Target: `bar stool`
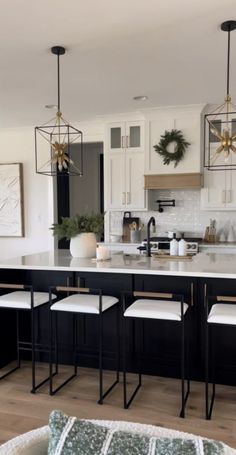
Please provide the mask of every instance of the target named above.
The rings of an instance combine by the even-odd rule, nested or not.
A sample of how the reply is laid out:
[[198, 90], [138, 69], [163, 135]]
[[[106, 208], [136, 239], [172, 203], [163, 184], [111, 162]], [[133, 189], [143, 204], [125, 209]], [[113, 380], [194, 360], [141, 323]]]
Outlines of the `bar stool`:
[[[11, 292], [0, 296], [0, 309], [5, 310], [16, 310], [16, 337], [17, 359], [17, 365], [8, 371], [0, 377], [1, 380], [5, 378], [19, 368], [20, 368], [20, 351], [30, 351], [32, 359], [32, 388], [31, 393], [35, 393], [37, 389], [48, 381], [49, 377], [46, 378], [36, 385], [36, 361], [35, 357], [37, 352], [49, 352], [49, 347], [38, 343], [36, 343], [35, 330], [35, 317], [38, 317], [40, 308], [49, 302], [49, 296], [48, 292], [36, 292], [31, 285], [13, 284], [8, 284], [2, 283], [0, 285], [0, 289], [7, 289]], [[25, 311], [30, 313], [30, 332], [31, 330], [30, 341], [22, 341], [20, 338], [19, 313]], [[52, 299], [56, 297], [55, 295], [51, 295]], [[12, 289], [16, 289], [13, 293]]]
[[[50, 302], [50, 375], [50, 395], [54, 395], [58, 391], [65, 385], [75, 377], [77, 376], [77, 356], [79, 353], [77, 343], [77, 324], [78, 316], [81, 315], [91, 314], [98, 319], [99, 327], [99, 346], [98, 350], [99, 368], [99, 398], [98, 403], [103, 405], [103, 400], [119, 381], [119, 308], [118, 304], [119, 300], [115, 297], [103, 295], [101, 290], [78, 287], [71, 287], [58, 286], [49, 288]], [[56, 370], [58, 371], [58, 339], [57, 314], [62, 312], [73, 314], [73, 347], [74, 369], [74, 373], [55, 389], [53, 387], [53, 352], [55, 351]], [[112, 385], [104, 392], [103, 389], [103, 317], [104, 313], [110, 310], [114, 307], [115, 304], [117, 307], [117, 319], [116, 324], [117, 338], [116, 361], [116, 378]], [[68, 294], [72, 292], [72, 294], [52, 304], [51, 299], [52, 291], [59, 293], [65, 292]]]
[[[152, 319], [166, 321], [179, 324], [181, 328], [181, 335], [180, 340], [181, 350], [181, 406], [180, 417], [185, 418], [185, 408], [190, 390], [190, 381], [188, 377], [187, 382], [187, 389], [185, 394], [185, 316], [189, 306], [184, 301], [183, 296], [169, 293], [135, 291], [131, 293], [129, 292], [123, 292], [123, 368], [124, 404], [124, 408], [128, 409], [130, 405], [142, 384], [142, 377], [141, 368], [139, 365], [138, 384], [128, 400], [127, 397], [126, 346], [126, 320], [129, 318], [134, 320], [139, 319], [143, 321], [146, 319]], [[126, 303], [128, 295], [136, 299], [126, 309]]]
[[[206, 419], [209, 420], [211, 419], [212, 413], [215, 397], [215, 392], [216, 388], [214, 374], [214, 349], [213, 351], [214, 343], [212, 342], [213, 338], [213, 333], [210, 334], [210, 329], [220, 325], [225, 326], [236, 326], [236, 296], [207, 296], [205, 300], [205, 369], [205, 389]], [[212, 390], [211, 397], [209, 400], [209, 380], [210, 372], [212, 375]], [[209, 358], [209, 351], [211, 347], [212, 353], [212, 359]], [[211, 362], [211, 368], [209, 367]]]

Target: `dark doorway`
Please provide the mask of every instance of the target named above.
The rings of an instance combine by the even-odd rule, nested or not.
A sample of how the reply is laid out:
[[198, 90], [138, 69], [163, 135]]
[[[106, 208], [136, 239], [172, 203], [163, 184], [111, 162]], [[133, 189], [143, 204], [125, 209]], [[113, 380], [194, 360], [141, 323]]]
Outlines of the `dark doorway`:
[[[59, 223], [62, 217], [73, 216], [78, 213], [82, 214], [86, 213], [97, 212], [103, 213], [104, 209], [104, 182], [103, 149], [103, 142], [98, 142], [94, 143], [83, 143], [83, 177], [70, 177], [66, 176], [57, 178], [57, 196], [58, 218]], [[63, 239], [58, 242], [58, 248], [69, 248], [69, 241]], [[73, 144], [71, 149], [72, 151], [71, 155], [73, 160], [73, 153], [78, 153], [78, 149], [79, 145]]]

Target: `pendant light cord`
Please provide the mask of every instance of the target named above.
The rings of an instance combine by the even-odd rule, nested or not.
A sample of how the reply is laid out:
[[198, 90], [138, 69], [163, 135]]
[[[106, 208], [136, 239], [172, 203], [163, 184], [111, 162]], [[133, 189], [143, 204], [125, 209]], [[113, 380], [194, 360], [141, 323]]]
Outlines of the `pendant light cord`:
[[228, 46], [227, 63], [227, 96], [229, 96], [229, 84], [230, 68], [230, 31], [231, 33], [230, 24], [228, 27]]
[[60, 112], [60, 56], [58, 52], [57, 57], [57, 74], [58, 90], [58, 112]]

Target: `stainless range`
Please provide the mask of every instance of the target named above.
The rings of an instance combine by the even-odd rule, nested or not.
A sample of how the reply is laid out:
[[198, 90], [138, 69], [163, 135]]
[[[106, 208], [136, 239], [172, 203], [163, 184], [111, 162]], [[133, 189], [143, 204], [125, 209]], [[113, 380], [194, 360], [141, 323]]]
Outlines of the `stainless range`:
[[[170, 249], [170, 241], [172, 240], [166, 237], [151, 237], [150, 242], [151, 253], [157, 253], [161, 251], [168, 253]], [[198, 253], [198, 243], [203, 239], [197, 238], [185, 238], [185, 239], [187, 246], [187, 253], [190, 254], [194, 254]], [[146, 252], [147, 240], [145, 239], [142, 243], [140, 247], [138, 247], [139, 250], [141, 254]]]

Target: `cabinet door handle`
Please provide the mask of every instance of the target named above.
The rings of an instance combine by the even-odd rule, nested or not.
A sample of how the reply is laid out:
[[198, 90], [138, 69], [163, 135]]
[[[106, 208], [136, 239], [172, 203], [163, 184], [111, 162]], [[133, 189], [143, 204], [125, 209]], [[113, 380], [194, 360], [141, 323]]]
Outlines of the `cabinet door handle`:
[[226, 190], [222, 190], [222, 203], [225, 203], [226, 201]]
[[225, 202], [229, 203], [232, 202], [231, 194], [231, 190], [227, 190], [227, 201]]
[[131, 202], [131, 196], [130, 192], [127, 192], [127, 204], [130, 204]]
[[129, 142], [130, 144], [129, 137], [129, 136], [126, 136], [126, 148], [129, 148], [130, 146], [130, 145]]
[[125, 205], [126, 203], [126, 193], [124, 192], [122, 192], [122, 205]]
[[121, 148], [125, 148], [125, 136], [121, 136]]

